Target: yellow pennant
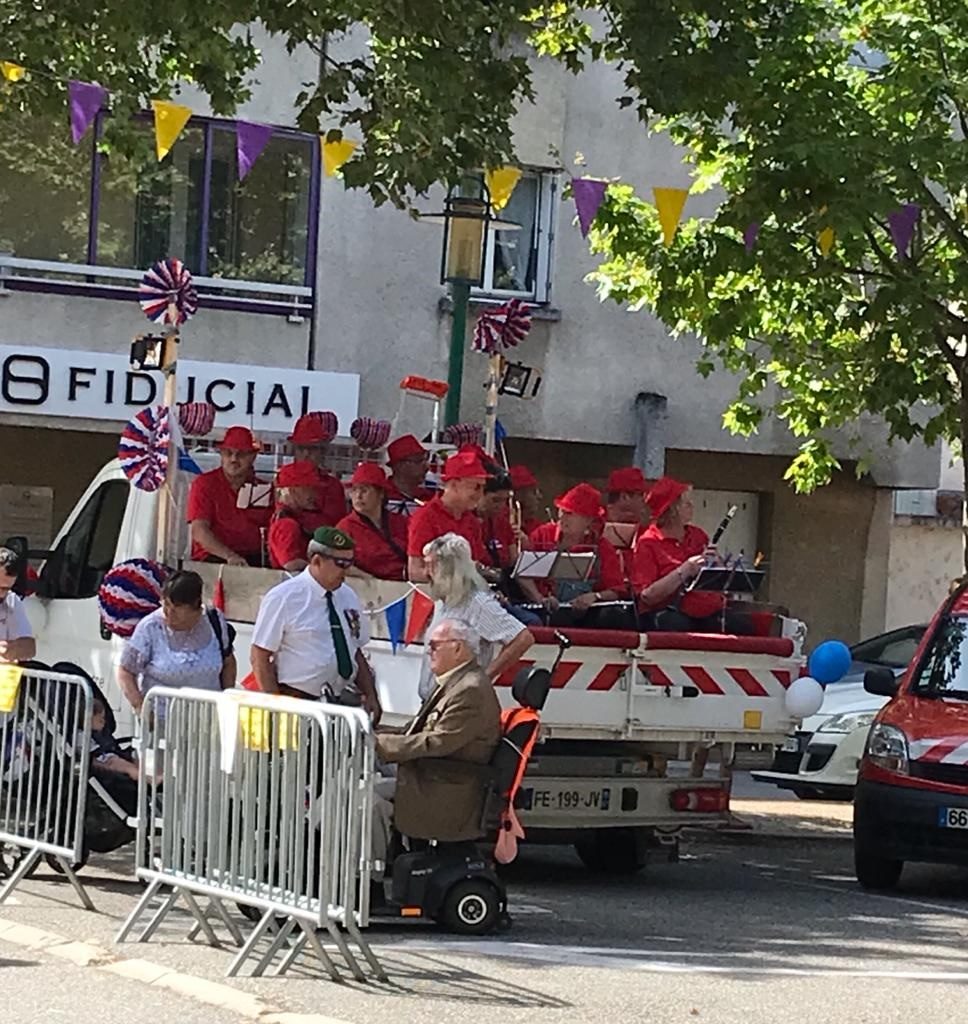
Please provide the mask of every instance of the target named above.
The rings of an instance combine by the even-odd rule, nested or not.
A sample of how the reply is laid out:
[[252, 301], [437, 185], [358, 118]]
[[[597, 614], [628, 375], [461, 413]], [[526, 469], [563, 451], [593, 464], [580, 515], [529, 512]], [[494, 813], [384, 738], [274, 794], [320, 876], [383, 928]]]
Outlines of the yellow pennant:
[[17, 697], [23, 669], [16, 665], [5, 664], [0, 666], [0, 713], [7, 713], [12, 711], [16, 705]]
[[358, 146], [358, 142], [347, 139], [341, 139], [327, 142], [325, 135], [320, 137], [324, 173], [326, 177], [333, 177], [336, 173], [353, 155]]
[[192, 115], [190, 108], [167, 101], [157, 100], [152, 100], [151, 105], [154, 112], [154, 119], [157, 159], [161, 162], [169, 152]]
[[6, 81], [13, 82], [18, 82], [24, 80], [26, 73], [26, 69], [22, 66], [12, 62], [6, 61], [0, 61], [0, 71]]
[[489, 191], [492, 209], [496, 212], [502, 210], [508, 203], [522, 175], [521, 169], [513, 166], [505, 166], [485, 173], [485, 182]]
[[829, 226], [821, 231], [818, 236], [818, 244], [821, 252], [824, 257], [828, 255], [834, 245], [835, 237], [835, 233], [833, 228]]
[[680, 188], [661, 188], [657, 187], [652, 189], [663, 235], [664, 245], [669, 246], [674, 239], [682, 216], [689, 190]]

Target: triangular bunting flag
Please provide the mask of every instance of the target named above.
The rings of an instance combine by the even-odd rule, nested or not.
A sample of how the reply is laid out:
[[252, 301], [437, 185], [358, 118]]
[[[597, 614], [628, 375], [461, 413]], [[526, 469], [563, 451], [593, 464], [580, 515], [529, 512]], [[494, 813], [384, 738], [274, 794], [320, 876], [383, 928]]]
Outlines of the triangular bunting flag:
[[151, 105], [154, 112], [154, 120], [157, 158], [159, 162], [165, 158], [191, 117], [192, 113], [189, 107], [162, 100], [152, 100]]
[[587, 237], [590, 228], [604, 199], [607, 183], [599, 180], [579, 178], [572, 180], [572, 191], [582, 236]]
[[272, 136], [273, 130], [271, 126], [243, 121], [238, 121], [236, 125], [237, 139], [237, 155], [238, 177], [241, 182], [246, 177]]
[[358, 146], [356, 141], [345, 139], [341, 139], [333, 141], [327, 141], [325, 136], [320, 137], [324, 173], [326, 177], [333, 177], [336, 173], [353, 155]]
[[674, 240], [688, 194], [688, 189], [676, 188], [661, 188], [657, 187], [652, 189], [663, 235], [664, 245], [669, 246]]
[[26, 74], [26, 70], [22, 65], [7, 61], [0, 61], [0, 72], [5, 80], [11, 82], [18, 82], [23, 80]]
[[496, 212], [502, 210], [508, 203], [522, 175], [522, 169], [512, 166], [505, 166], [494, 170], [486, 171], [485, 180], [490, 195], [491, 207]]
[[386, 620], [393, 653], [395, 654], [403, 639], [406, 622], [406, 598], [402, 598], [385, 609]]
[[743, 235], [744, 245], [747, 254], [751, 253], [755, 246], [761, 226], [758, 220], [750, 223], [744, 231]]
[[894, 242], [898, 258], [905, 258], [908, 254], [913, 235], [921, 213], [921, 207], [914, 203], [909, 203], [888, 215], [888, 222], [891, 235]]
[[224, 613], [226, 609], [225, 588], [224, 590], [223, 574], [224, 566], [220, 567], [217, 579], [213, 589], [213, 599], [212, 601], [213, 607]]
[[107, 97], [107, 91], [100, 85], [73, 80], [68, 83], [71, 134], [74, 145], [78, 144], [104, 104]]
[[818, 244], [821, 252], [824, 257], [828, 255], [834, 245], [835, 237], [835, 233], [833, 228], [829, 226], [821, 231], [818, 236]]
[[432, 614], [434, 607], [434, 602], [419, 590], [414, 590], [413, 599], [404, 637], [404, 644], [408, 645], [415, 642], [422, 634]]
[[195, 475], [199, 475], [203, 472], [197, 463], [184, 449], [179, 447], [178, 450], [178, 469]]

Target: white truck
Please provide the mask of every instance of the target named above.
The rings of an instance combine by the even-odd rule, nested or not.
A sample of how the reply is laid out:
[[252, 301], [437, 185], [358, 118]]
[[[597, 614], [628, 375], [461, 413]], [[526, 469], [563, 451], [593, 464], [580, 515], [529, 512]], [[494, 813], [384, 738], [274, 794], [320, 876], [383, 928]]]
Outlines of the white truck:
[[[793, 724], [785, 708], [785, 690], [801, 672], [803, 628], [793, 620], [783, 620], [783, 636], [756, 638], [578, 630], [567, 631], [572, 643], [558, 667], [542, 718], [541, 739], [524, 781], [520, 817], [529, 839], [573, 842], [584, 862], [593, 869], [620, 872], [641, 868], [650, 846], [665, 846], [673, 856], [682, 826], [717, 824], [728, 816], [729, 784], [724, 778], [691, 778], [687, 763], [698, 746], [781, 743]], [[64, 660], [78, 664], [95, 678], [117, 713], [122, 732], [134, 728], [130, 708], [124, 707], [115, 676], [122, 641], [101, 630], [96, 593], [106, 570], [127, 559], [157, 557], [157, 495], [132, 488], [116, 460], [103, 466], [66, 520], [50, 551], [38, 554], [39, 579], [25, 606], [37, 636], [39, 658], [48, 663]], [[408, 584], [357, 578], [350, 581], [371, 613], [370, 657], [388, 722], [411, 716], [418, 708], [417, 683], [424, 653], [420, 642], [392, 650], [382, 609], [405, 595], [410, 603], [414, 588]], [[240, 680], [248, 673], [251, 630], [260, 597], [284, 575], [271, 569], [224, 567], [223, 580], [227, 615], [236, 628]], [[185, 561], [189, 541], [183, 513], [190, 474], [174, 476], [172, 522], [164, 546], [167, 564], [196, 568], [212, 588], [220, 567]], [[553, 630], [539, 628], [527, 662], [550, 665], [558, 651]], [[216, 453], [200, 451], [193, 454], [203, 469], [217, 465]], [[510, 703], [510, 675], [496, 682], [503, 704]], [[261, 456], [257, 469], [268, 476], [279, 457]]]

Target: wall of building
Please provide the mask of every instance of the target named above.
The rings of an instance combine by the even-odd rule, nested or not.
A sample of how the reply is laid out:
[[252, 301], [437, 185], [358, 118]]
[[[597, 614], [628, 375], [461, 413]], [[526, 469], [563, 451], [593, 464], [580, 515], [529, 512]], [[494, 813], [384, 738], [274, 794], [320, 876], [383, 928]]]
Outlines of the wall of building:
[[963, 547], [963, 532], [957, 526], [899, 520], [891, 528], [886, 601], [885, 628], [889, 629], [929, 621], [946, 595], [951, 582], [964, 574]]

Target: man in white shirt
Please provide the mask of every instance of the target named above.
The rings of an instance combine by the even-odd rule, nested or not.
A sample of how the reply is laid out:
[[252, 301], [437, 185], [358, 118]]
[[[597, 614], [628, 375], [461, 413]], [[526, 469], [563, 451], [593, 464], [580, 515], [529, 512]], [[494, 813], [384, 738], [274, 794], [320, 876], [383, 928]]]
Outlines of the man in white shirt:
[[364, 707], [378, 723], [381, 713], [372, 669], [362, 651], [369, 639], [368, 623], [356, 593], [344, 583], [347, 570], [352, 567], [354, 542], [348, 535], [332, 527], [317, 528], [308, 546], [309, 563], [306, 569], [265, 593], [254, 625], [250, 661], [260, 691], [307, 699], [337, 701], [350, 685], [360, 692]]
[[29, 661], [36, 656], [36, 644], [30, 624], [19, 597], [12, 590], [17, 581], [20, 556], [10, 548], [0, 547], [0, 664]]

